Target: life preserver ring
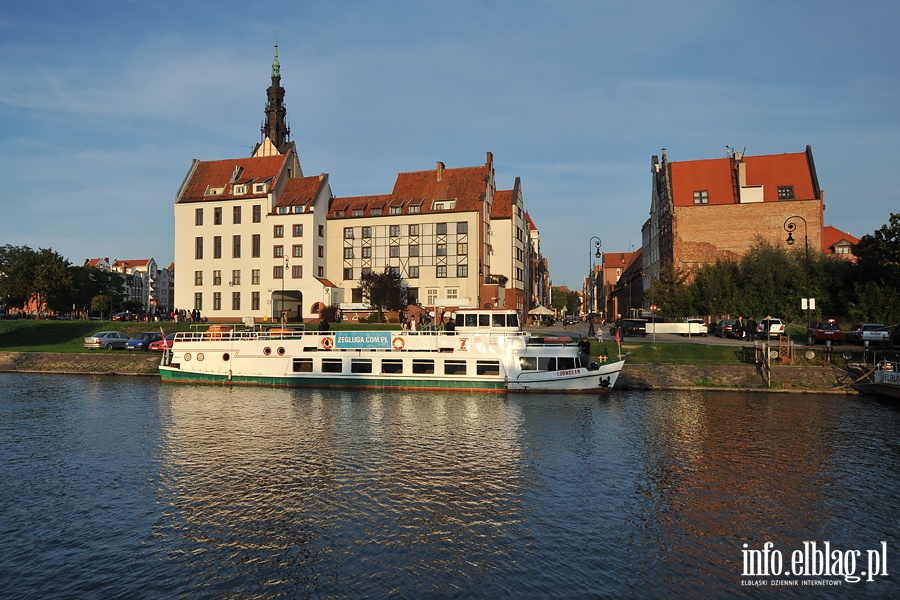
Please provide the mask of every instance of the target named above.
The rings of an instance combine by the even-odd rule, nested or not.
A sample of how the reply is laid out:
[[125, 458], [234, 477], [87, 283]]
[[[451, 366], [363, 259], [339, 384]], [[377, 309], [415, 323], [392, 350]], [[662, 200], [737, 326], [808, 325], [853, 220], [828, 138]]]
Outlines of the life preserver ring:
[[403, 349], [405, 345], [405, 340], [401, 337], [395, 337], [392, 342], [392, 346], [394, 350], [398, 350], [398, 351]]
[[321, 345], [324, 349], [328, 350], [332, 349], [334, 345], [334, 341], [332, 337], [327, 336], [322, 338]]

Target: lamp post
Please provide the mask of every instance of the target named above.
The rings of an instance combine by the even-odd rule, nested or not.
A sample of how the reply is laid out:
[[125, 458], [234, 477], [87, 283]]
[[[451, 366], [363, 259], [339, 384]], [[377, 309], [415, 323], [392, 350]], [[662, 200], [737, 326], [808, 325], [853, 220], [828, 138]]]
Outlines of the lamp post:
[[[594, 236], [589, 239], [589, 276], [588, 283], [589, 287], [588, 292], [588, 320], [589, 324], [588, 335], [590, 337], [595, 335], [593, 319], [594, 291], [594, 258], [601, 258], [602, 255], [600, 251], [602, 243], [599, 237]], [[596, 251], [591, 252], [592, 246]]]
[[812, 343], [810, 312], [813, 300], [810, 296], [810, 264], [809, 253], [808, 226], [806, 221], [803, 217], [795, 215], [787, 218], [783, 225], [784, 229], [789, 233], [786, 241], [788, 245], [793, 245], [795, 241], [793, 237], [793, 233], [797, 226], [796, 220], [801, 220], [804, 226], [805, 250], [806, 291], [806, 296], [803, 303], [806, 310], [807, 320], [807, 344], [811, 345]]

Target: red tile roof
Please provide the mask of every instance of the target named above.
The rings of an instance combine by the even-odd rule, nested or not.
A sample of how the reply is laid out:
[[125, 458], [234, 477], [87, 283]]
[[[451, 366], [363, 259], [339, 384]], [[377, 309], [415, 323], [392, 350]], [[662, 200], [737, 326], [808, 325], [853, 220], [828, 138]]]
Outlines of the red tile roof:
[[[419, 206], [419, 213], [474, 211], [481, 209], [490, 176], [488, 172], [490, 168], [490, 157], [487, 165], [475, 167], [449, 168], [440, 167], [433, 170], [399, 173], [391, 194], [379, 195], [335, 198], [327, 218], [343, 218], [352, 217], [354, 211], [358, 209], [363, 211], [363, 216], [372, 216], [371, 209], [402, 206], [402, 214], [409, 214], [409, 206]], [[433, 202], [455, 200], [454, 209], [432, 210]], [[342, 217], [337, 217], [337, 211], [342, 211]]]
[[[709, 205], [739, 203], [737, 162], [731, 157], [691, 161], [671, 162], [672, 193], [675, 206], [694, 206], [694, 191], [708, 190]], [[763, 186], [764, 202], [778, 202], [778, 186], [793, 186], [795, 200], [817, 199], [818, 195], [814, 182], [815, 174], [806, 152], [758, 156], [743, 156], [746, 167], [746, 186]]]
[[315, 201], [323, 187], [327, 184], [327, 174], [322, 174], [317, 176], [292, 178], [288, 180], [284, 187], [278, 195], [275, 206], [308, 206]]
[[512, 218], [512, 206], [514, 194], [513, 190], [499, 190], [494, 193], [493, 203], [490, 218]]
[[[210, 161], [198, 161], [192, 174], [178, 200], [180, 202], [194, 202], [198, 201], [258, 197], [261, 195], [252, 193], [252, 184], [276, 180], [288, 163], [290, 154], [273, 156], [251, 157]], [[246, 194], [234, 195], [232, 184], [247, 184]], [[206, 195], [209, 188], [222, 188], [222, 194]]]
[[833, 253], [834, 246], [843, 241], [845, 241], [852, 245], [855, 245], [859, 243], [859, 239], [832, 226], [825, 226], [823, 229], [823, 245], [827, 251], [825, 252]]

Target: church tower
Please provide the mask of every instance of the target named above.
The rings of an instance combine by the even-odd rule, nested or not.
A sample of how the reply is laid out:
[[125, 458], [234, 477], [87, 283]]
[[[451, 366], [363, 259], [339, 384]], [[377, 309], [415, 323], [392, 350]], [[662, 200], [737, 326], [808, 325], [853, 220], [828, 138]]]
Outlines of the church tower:
[[295, 143], [290, 140], [290, 129], [287, 124], [286, 109], [284, 102], [285, 90], [281, 85], [280, 68], [278, 57], [278, 45], [276, 41], [271, 71], [271, 84], [267, 89], [267, 100], [265, 110], [265, 118], [261, 127], [261, 136], [260, 141], [254, 149], [252, 156], [263, 156], [284, 155], [292, 152], [294, 156], [293, 163], [292, 176], [303, 177], [297, 155]]

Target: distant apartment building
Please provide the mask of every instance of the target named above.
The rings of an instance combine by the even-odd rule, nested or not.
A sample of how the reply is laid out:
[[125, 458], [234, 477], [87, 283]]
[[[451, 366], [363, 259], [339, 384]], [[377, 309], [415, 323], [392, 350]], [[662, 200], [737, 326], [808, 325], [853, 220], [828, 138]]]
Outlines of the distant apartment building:
[[173, 283], [170, 276], [170, 270], [159, 270], [153, 257], [148, 259], [114, 260], [109, 267], [110, 271], [125, 275], [125, 299], [141, 303], [143, 314], [150, 315], [168, 315], [172, 308], [171, 300]]

